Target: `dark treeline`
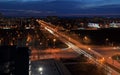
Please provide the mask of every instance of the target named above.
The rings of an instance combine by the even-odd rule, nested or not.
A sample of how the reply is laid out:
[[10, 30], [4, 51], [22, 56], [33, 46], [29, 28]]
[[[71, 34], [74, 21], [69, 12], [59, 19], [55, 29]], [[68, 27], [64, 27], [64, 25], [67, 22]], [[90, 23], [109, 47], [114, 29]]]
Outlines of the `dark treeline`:
[[113, 45], [118, 44], [120, 44], [120, 38], [119, 33], [120, 35], [120, 29], [118, 28], [119, 29], [114, 28], [116, 29], [107, 29], [93, 30], [74, 30], [72, 31], [78, 34], [80, 34], [80, 38], [84, 38], [82, 37], [87, 36], [89, 39], [90, 37], [91, 43], [92, 44], [102, 44], [100, 45], [105, 44], [106, 44], [106, 43], [110, 45], [115, 44]]

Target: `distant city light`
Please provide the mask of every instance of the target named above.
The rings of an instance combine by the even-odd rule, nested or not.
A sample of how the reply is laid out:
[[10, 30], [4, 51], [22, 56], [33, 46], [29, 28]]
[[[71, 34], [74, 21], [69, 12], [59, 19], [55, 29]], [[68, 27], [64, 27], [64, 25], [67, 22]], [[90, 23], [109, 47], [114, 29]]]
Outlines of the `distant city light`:
[[91, 48], [88, 48], [88, 50], [91, 50]]
[[88, 23], [88, 27], [99, 28], [100, 28], [99, 24], [95, 23]]

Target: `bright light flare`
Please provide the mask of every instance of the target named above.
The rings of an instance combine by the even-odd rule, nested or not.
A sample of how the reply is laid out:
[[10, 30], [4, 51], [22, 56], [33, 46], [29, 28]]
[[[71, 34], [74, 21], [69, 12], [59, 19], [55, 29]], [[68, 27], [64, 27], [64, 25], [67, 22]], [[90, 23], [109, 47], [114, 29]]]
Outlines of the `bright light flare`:
[[88, 50], [91, 50], [91, 48], [88, 48]]
[[40, 67], [37, 69], [41, 72], [44, 70], [42, 69], [44, 68]]
[[99, 60], [99, 61], [102, 65], [105, 61], [105, 58], [104, 57], [100, 59]]

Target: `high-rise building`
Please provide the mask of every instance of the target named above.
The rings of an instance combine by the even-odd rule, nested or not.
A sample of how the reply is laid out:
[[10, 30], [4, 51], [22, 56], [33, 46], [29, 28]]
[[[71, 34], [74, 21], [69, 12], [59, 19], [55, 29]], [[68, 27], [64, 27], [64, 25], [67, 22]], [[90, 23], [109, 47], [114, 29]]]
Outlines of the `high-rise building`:
[[23, 47], [9, 46], [0, 46], [0, 75], [29, 75], [29, 49], [27, 47]]

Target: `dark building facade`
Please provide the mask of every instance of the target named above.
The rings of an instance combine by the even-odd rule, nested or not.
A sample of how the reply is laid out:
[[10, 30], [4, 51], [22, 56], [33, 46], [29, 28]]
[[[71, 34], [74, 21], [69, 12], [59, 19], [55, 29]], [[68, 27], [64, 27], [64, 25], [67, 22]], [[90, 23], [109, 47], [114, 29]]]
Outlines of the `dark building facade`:
[[29, 75], [29, 51], [30, 51], [27, 47], [23, 47], [9, 46], [0, 46], [0, 75]]

